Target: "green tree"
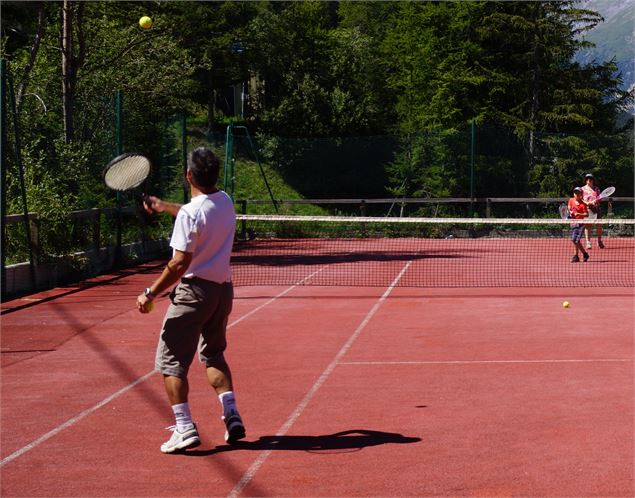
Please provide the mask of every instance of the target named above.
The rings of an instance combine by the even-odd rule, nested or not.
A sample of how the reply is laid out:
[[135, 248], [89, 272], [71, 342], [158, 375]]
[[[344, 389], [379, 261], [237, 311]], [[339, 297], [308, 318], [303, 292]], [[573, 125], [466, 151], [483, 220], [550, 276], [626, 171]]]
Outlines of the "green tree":
[[467, 121], [473, 119], [483, 119], [482, 103], [477, 97], [480, 86], [484, 81], [477, 64], [481, 49], [476, 42], [474, 24], [483, 10], [482, 4], [468, 2], [454, 3], [445, 2], [433, 3], [402, 2], [396, 11], [391, 12], [385, 36], [381, 46], [387, 75], [386, 84], [397, 95], [395, 107], [398, 118], [395, 128], [401, 136], [401, 145], [395, 160], [389, 167], [392, 180], [392, 191], [395, 195], [436, 197], [465, 195], [469, 188], [467, 154], [468, 146], [464, 129]]
[[[74, 59], [72, 70], [74, 80], [71, 100], [63, 99], [62, 53], [59, 34], [63, 24], [64, 4], [45, 4], [43, 15], [39, 9], [23, 10], [21, 5], [11, 6], [9, 19], [16, 27], [15, 31], [4, 24], [3, 55], [8, 61], [14, 81], [28, 81], [28, 88], [23, 94], [18, 118], [29, 208], [40, 211], [41, 216], [58, 217], [71, 210], [99, 206], [114, 202], [114, 196], [101, 185], [101, 170], [115, 152], [115, 128], [114, 95], [116, 90], [124, 91], [125, 119], [125, 150], [143, 150], [155, 158], [158, 153], [157, 137], [165, 116], [183, 108], [191, 108], [195, 83], [191, 77], [197, 64], [162, 25], [162, 20], [157, 18], [153, 30], [142, 31], [137, 24], [146, 7], [135, 4], [124, 5], [113, 2], [87, 2], [82, 4], [83, 16], [75, 16], [74, 33], [82, 31], [82, 55]], [[7, 212], [20, 212], [20, 193], [13, 155], [9, 155], [10, 169], [7, 178]], [[40, 237], [51, 253], [63, 252], [60, 244], [68, 243], [69, 237], [60, 237], [55, 224], [45, 222]], [[32, 57], [34, 37], [41, 33], [37, 57]], [[67, 57], [73, 57], [80, 48], [69, 43]], [[11, 137], [11, 145], [15, 144], [15, 137]], [[27, 31], [18, 33], [17, 27]]]
[[[398, 129], [407, 133], [433, 129], [463, 129], [473, 119], [477, 124], [509, 128], [517, 136], [496, 140], [514, 155], [478, 154], [478, 166], [480, 178], [497, 179], [496, 187], [515, 194], [544, 193], [536, 178], [549, 169], [535, 167], [553, 162], [553, 157], [541, 156], [548, 148], [539, 145], [539, 134], [547, 132], [581, 133], [592, 130], [596, 133], [612, 133], [619, 112], [632, 102], [632, 95], [619, 90], [619, 78], [615, 76], [615, 66], [611, 61], [582, 67], [573, 61], [573, 56], [583, 43], [575, 35], [580, 31], [589, 29], [602, 19], [595, 13], [575, 8], [575, 2], [442, 2], [438, 3], [401, 3], [398, 13], [392, 16], [383, 46], [386, 61], [392, 53], [387, 82], [398, 94], [396, 108], [399, 118]], [[424, 186], [436, 184], [435, 171], [441, 171], [444, 158], [439, 157], [436, 166], [410, 164], [400, 179], [394, 174], [408, 161], [400, 157], [391, 170], [400, 186], [407, 176], [414, 190], [435, 191]], [[590, 157], [593, 141], [584, 140], [577, 152], [577, 157]], [[408, 158], [422, 157], [408, 149], [413, 140], [404, 138], [403, 154]], [[465, 195], [464, 182], [457, 180], [454, 195]], [[480, 195], [494, 193], [491, 187]]]

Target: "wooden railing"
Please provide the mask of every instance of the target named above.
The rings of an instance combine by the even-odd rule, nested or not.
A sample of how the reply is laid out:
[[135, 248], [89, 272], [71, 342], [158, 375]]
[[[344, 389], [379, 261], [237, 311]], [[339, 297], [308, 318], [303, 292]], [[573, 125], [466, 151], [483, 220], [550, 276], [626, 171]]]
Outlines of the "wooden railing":
[[[117, 215], [117, 208], [93, 208], [93, 209], [73, 211], [68, 214], [72, 221], [83, 220], [92, 220], [92, 245], [92, 249], [99, 250], [101, 246], [101, 236], [102, 232], [101, 227], [101, 222], [102, 214]], [[28, 234], [33, 252], [34, 263], [41, 261], [41, 248], [39, 234], [39, 219], [37, 213], [30, 213], [26, 216], [22, 214], [5, 215], [4, 222], [7, 226], [27, 222], [28, 224]], [[131, 207], [126, 207], [121, 209], [121, 214], [131, 214], [135, 212], [135, 208]]]

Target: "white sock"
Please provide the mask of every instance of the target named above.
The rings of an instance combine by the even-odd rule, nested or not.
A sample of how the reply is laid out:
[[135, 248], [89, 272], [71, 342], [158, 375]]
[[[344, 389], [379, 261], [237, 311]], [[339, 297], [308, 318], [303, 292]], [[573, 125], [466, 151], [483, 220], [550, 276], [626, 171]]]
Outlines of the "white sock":
[[237, 413], [237, 410], [235, 398], [233, 391], [228, 391], [219, 395], [219, 400], [223, 408], [223, 414], [225, 417], [233, 413], [231, 412]]
[[183, 432], [188, 429], [190, 429], [193, 424], [189, 407], [189, 405], [186, 401], [186, 403], [176, 404], [178, 405], [172, 405], [172, 409], [176, 420], [176, 427], [179, 432]]

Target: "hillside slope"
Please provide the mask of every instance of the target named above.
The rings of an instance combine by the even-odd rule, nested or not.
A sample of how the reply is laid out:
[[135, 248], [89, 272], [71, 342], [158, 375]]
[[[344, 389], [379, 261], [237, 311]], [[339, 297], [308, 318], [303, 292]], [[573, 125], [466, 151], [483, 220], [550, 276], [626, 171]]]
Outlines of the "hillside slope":
[[603, 62], [615, 57], [623, 82], [622, 88], [627, 89], [635, 88], [635, 0], [585, 0], [580, 3], [580, 7], [598, 12], [603, 16], [604, 22], [585, 34], [584, 38], [595, 44], [595, 47], [578, 53], [576, 58], [580, 63]]

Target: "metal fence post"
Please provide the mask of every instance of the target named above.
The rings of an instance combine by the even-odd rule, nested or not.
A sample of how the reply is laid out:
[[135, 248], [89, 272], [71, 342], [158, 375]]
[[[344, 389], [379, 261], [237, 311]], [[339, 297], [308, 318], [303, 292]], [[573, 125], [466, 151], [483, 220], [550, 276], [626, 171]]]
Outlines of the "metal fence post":
[[[241, 236], [245, 241], [246, 237], [246, 220], [242, 218], [241, 223]], [[246, 213], [247, 215], [247, 200], [241, 200], [239, 201], [241, 208], [241, 214], [245, 215]]]
[[470, 214], [469, 212], [471, 218], [474, 214], [474, 200], [475, 180], [474, 176], [475, 150], [476, 125], [474, 119], [471, 122], [471, 134], [470, 163]]
[[184, 204], [188, 202], [188, 198], [189, 192], [185, 180], [187, 172], [187, 159], [188, 155], [187, 146], [187, 113], [183, 109], [181, 119], [181, 134], [182, 142], [181, 146], [182, 150], [182, 159], [183, 181], [184, 179], [183, 188], [183, 202]]
[[[123, 90], [117, 90], [116, 95], [116, 145], [117, 149], [116, 154], [118, 156], [123, 154]], [[115, 259], [115, 265], [119, 266], [121, 262], [122, 242], [122, 206], [121, 195], [119, 191], [117, 191], [116, 236]]]
[[25, 181], [21, 153], [20, 134], [19, 123], [14, 89], [12, 80], [5, 67], [5, 76], [7, 83], [8, 95], [10, 99], [13, 118], [14, 132], [14, 144], [16, 165], [18, 169], [19, 177], [21, 188], [24, 220], [29, 258], [29, 264], [31, 282], [33, 291], [37, 288], [37, 284], [35, 268], [35, 262], [33, 250], [33, 242], [31, 236], [31, 229], [29, 221], [29, 216]]
[[6, 60], [1, 58], [0, 65], [0, 131], [1, 135], [0, 152], [0, 175], [1, 191], [0, 195], [1, 209], [0, 215], [1, 217], [1, 248], [0, 246], [2, 271], [1, 278], [1, 294], [3, 298], [6, 294], [6, 223], [5, 219], [6, 213], [6, 158], [7, 142], [6, 119], [6, 89], [5, 85], [6, 65]]
[[101, 237], [100, 231], [101, 213], [101, 209], [97, 209], [94, 211], [93, 224], [93, 247], [95, 252], [98, 258], [101, 245], [100, 237]]

